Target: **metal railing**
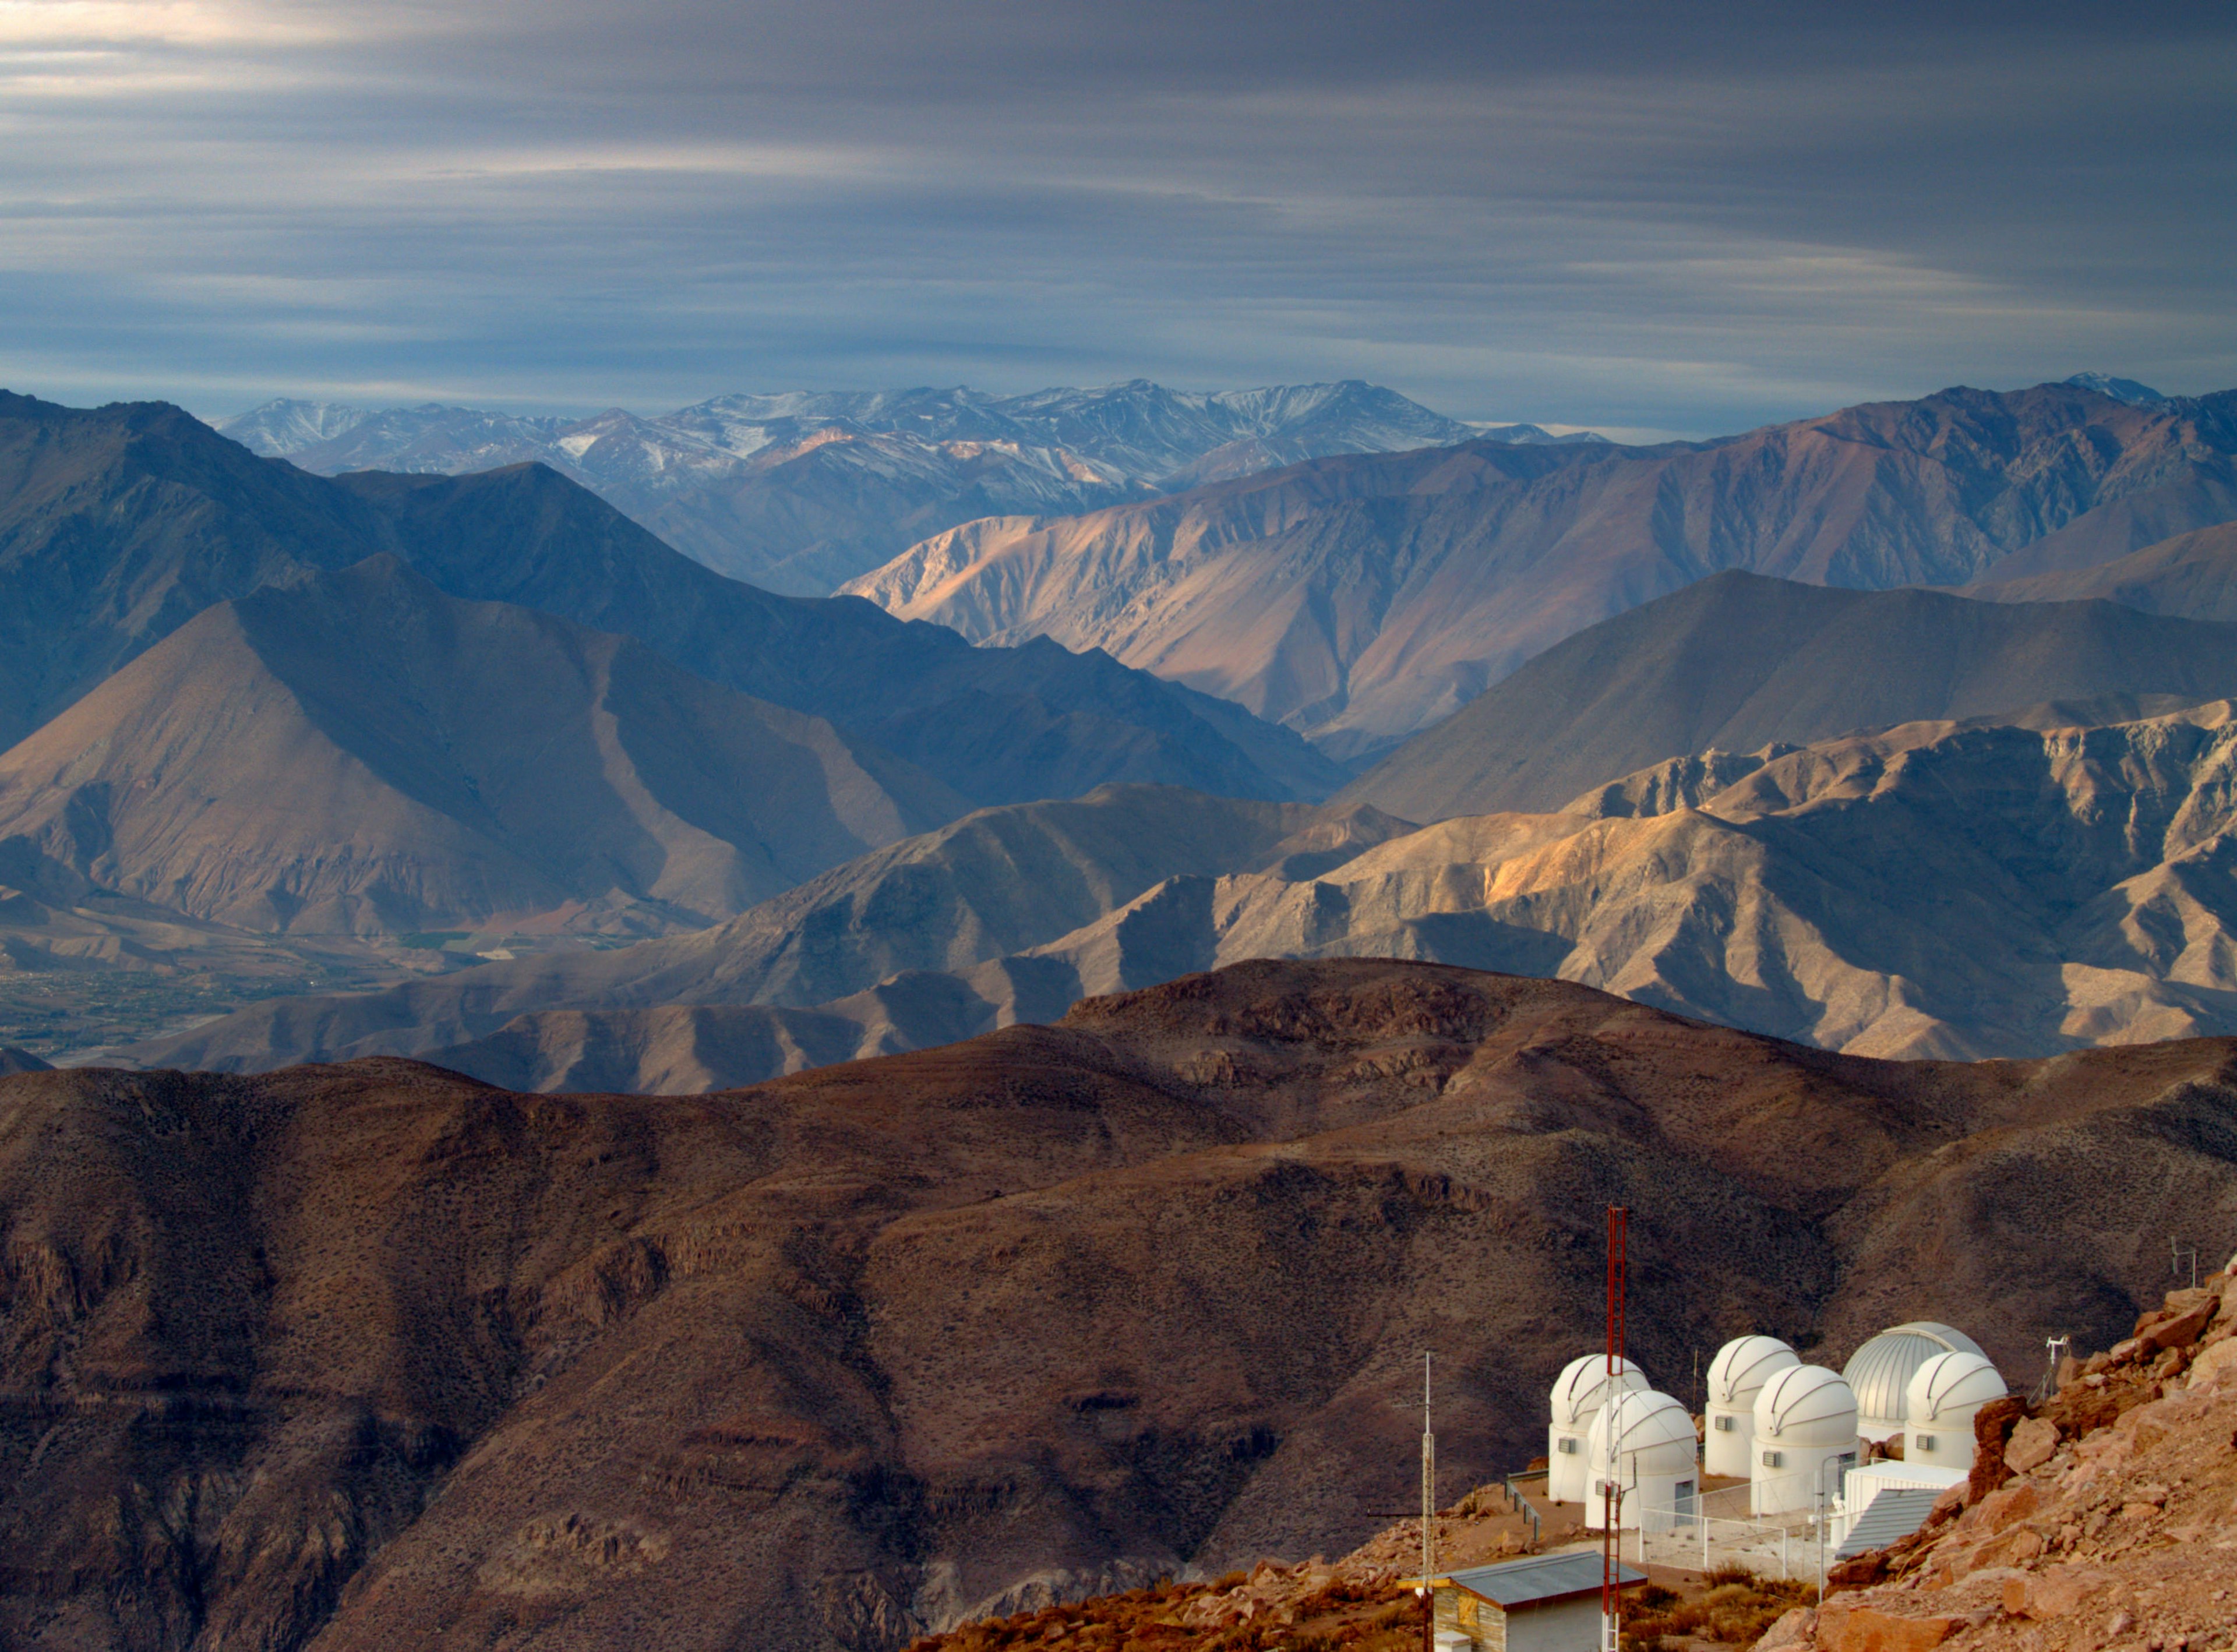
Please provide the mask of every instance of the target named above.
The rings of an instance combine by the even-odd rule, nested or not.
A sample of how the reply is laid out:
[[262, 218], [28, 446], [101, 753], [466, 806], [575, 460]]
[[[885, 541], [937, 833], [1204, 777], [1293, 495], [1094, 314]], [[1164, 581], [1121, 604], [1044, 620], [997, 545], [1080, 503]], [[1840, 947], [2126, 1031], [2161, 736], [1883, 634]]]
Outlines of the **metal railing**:
[[1514, 1475], [1510, 1473], [1502, 1477], [1501, 1488], [1514, 1510], [1521, 1514], [1527, 1520], [1534, 1543], [1541, 1540], [1541, 1524], [1540, 1514], [1534, 1504], [1523, 1495], [1516, 1485]]

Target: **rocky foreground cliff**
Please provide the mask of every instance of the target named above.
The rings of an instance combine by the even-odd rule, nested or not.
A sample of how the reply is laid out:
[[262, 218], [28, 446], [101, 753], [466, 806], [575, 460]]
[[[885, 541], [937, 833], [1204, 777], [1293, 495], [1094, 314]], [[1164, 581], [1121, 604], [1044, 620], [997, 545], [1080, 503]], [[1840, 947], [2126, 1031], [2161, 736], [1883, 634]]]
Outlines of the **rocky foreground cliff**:
[[1079, 1006], [1064, 1021], [703, 1097], [525, 1096], [395, 1059], [246, 1076], [75, 1070], [0, 1078], [0, 1646], [125, 1649], [758, 1648], [874, 1652], [1030, 1601], [1352, 1548], [1412, 1501], [1420, 1351], [1439, 1352], [1441, 1457], [1453, 1484], [1482, 1484], [1540, 1450], [1544, 1384], [1596, 1336], [1603, 1206], [1633, 1208], [1635, 1357], [1665, 1383], [1731, 1333], [1761, 1329], [1836, 1359], [1880, 1325], [1915, 1317], [1962, 1323], [2015, 1372], [2055, 1330], [2109, 1346], [2164, 1284], [2166, 1229], [2205, 1233], [2237, 1213], [2237, 1044], [2208, 1040], [2090, 1051], [2036, 1063], [1894, 1063], [1842, 1056], [1689, 1021], [1576, 986], [1393, 961], [1247, 964]]
[[2237, 1644], [2237, 1279], [2226, 1271], [2174, 1294], [2139, 1320], [2133, 1336], [2085, 1361], [2068, 1361], [2056, 1394], [2040, 1404], [2013, 1398], [1985, 1409], [1977, 1420], [1981, 1445], [1971, 1480], [1945, 1494], [1922, 1532], [1835, 1569], [1821, 1608], [1793, 1611], [1759, 1642], [1755, 1652], [1927, 1652], [1935, 1648], [2029, 1652], [2105, 1648], [2191, 1652]]

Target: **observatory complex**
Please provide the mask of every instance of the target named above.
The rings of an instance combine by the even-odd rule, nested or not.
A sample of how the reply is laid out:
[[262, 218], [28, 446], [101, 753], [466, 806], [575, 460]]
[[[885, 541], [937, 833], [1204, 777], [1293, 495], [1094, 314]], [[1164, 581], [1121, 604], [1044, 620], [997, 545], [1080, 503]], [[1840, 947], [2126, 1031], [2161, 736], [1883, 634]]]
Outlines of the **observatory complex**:
[[[1593, 1353], [1565, 1365], [1550, 1392], [1546, 1497], [1579, 1509], [1579, 1524], [1597, 1532], [1611, 1519], [1626, 1557], [1699, 1568], [1736, 1563], [1789, 1576], [1817, 1575], [1853, 1533], [1882, 1543], [1915, 1529], [1942, 1490], [1963, 1480], [1973, 1464], [1976, 1414], [2008, 1391], [2004, 1379], [1975, 1342], [1953, 1326], [1917, 1320], [1892, 1326], [1862, 1343], [1839, 1370], [1811, 1363], [1776, 1337], [1750, 1334], [1725, 1344], [1709, 1365], [1699, 1419], [1630, 1361]], [[1448, 1652], [1492, 1646], [1454, 1616]], [[1866, 1533], [1856, 1530], [1869, 1510], [1890, 1492]]]

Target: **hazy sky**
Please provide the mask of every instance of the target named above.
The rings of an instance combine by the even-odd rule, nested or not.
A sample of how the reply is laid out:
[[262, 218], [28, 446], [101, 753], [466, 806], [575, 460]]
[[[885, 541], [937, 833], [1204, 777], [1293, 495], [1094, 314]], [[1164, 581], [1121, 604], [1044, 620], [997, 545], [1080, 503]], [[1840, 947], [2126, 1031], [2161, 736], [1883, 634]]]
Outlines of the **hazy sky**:
[[1877, 3], [1866, 7], [1714, 3], [1125, 3], [678, 1], [0, 0], [0, 384], [70, 401], [156, 394], [223, 414], [271, 395], [657, 410], [728, 390], [966, 382], [1005, 390], [1145, 376], [1192, 388], [1350, 376], [1387, 382], [1455, 415], [1703, 433], [1962, 382], [2008, 387], [2095, 367], [2190, 393], [2237, 384], [2237, 7]]

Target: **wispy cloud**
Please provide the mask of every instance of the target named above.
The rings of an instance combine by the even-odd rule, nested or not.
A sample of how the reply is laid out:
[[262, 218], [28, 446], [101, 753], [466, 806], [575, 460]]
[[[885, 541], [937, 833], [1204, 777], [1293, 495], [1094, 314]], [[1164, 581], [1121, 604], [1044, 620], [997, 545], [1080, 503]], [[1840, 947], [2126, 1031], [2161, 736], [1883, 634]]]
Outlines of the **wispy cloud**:
[[1956, 381], [2019, 383], [2095, 365], [2193, 391], [2236, 381], [2237, 23], [2102, 16], [2102, 8], [1891, 5], [1846, 18], [1742, 0], [1724, 7], [1171, 0], [795, 4], [674, 0], [628, 8], [565, 0], [459, 5], [0, 0], [0, 380], [61, 396], [165, 393], [222, 412], [269, 393], [385, 386], [524, 406], [669, 405], [729, 387], [970, 380], [1002, 387], [1145, 373], [1196, 386], [1343, 374], [1383, 379], [1457, 414], [1701, 433]]

